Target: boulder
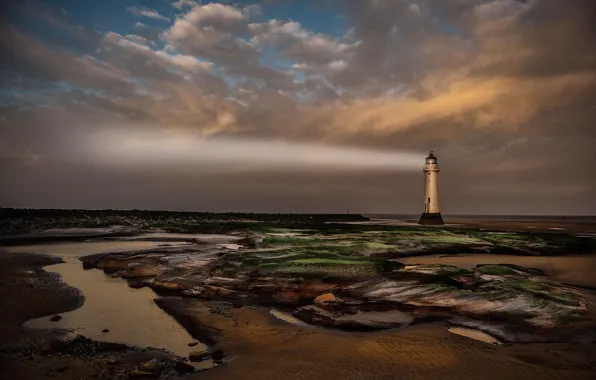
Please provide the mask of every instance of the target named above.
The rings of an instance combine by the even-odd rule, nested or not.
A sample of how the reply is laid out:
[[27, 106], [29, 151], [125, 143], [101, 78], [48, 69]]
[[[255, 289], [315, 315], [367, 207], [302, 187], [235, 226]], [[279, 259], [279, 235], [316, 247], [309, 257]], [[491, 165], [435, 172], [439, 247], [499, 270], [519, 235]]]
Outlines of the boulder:
[[50, 321], [55, 322], [60, 321], [63, 317], [59, 315], [55, 315], [50, 318]]

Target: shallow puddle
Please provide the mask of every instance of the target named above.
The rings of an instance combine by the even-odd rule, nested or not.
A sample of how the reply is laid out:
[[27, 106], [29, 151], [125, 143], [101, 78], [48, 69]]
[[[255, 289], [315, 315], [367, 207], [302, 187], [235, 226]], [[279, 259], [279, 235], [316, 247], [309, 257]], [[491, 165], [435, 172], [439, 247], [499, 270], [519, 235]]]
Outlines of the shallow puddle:
[[[63, 318], [59, 321], [53, 323], [48, 316], [28, 321], [23, 326], [31, 328], [55, 328], [71, 330], [70, 337], [79, 334], [96, 340], [122, 343], [142, 347], [146, 346], [165, 349], [179, 356], [187, 357], [191, 351], [206, 350], [206, 346], [201, 343], [189, 348], [188, 343], [196, 342], [181, 325], [156, 305], [153, 300], [157, 297], [153, 291], [147, 288], [131, 289], [123, 280], [109, 277], [99, 270], [83, 270], [79, 260], [68, 258], [65, 263], [45, 267], [45, 271], [58, 273], [67, 284], [82, 291], [85, 297], [85, 301], [82, 307], [74, 311], [60, 314]], [[103, 333], [104, 328], [110, 332]]]
[[478, 330], [469, 328], [461, 327], [448, 327], [448, 331], [454, 334], [462, 336], [489, 344], [498, 345], [502, 344], [500, 341], [490, 335]]
[[25, 252], [30, 253], [34, 253], [47, 254], [62, 257], [76, 257], [98, 253], [117, 252], [152, 249], [157, 248], [165, 242], [136, 241], [100, 240], [96, 240], [85, 242], [74, 242], [54, 243], [33, 245], [21, 246], [14, 246], [2, 247], [2, 251], [17, 253]]

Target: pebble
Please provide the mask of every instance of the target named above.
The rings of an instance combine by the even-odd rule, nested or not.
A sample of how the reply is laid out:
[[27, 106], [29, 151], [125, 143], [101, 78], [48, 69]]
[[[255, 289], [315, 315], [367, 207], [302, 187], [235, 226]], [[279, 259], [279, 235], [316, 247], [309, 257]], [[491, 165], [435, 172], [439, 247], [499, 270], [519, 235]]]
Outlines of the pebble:
[[156, 358], [154, 358], [149, 361], [143, 364], [143, 368], [148, 371], [153, 372], [160, 372], [163, 368], [164, 367], [163, 363]]

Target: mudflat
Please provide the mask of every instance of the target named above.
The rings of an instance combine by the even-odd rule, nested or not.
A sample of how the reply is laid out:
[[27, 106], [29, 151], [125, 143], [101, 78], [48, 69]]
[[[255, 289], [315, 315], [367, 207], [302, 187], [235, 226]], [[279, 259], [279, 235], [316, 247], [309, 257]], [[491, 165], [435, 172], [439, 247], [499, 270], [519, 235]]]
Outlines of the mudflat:
[[371, 332], [352, 332], [332, 331], [319, 328], [301, 327], [274, 320], [266, 308], [232, 308], [216, 314], [209, 312], [204, 303], [195, 300], [163, 299], [163, 306], [175, 315], [184, 314], [197, 324], [219, 331], [222, 342], [234, 358], [228, 365], [196, 375], [195, 379], [314, 379], [318, 380], [353, 379], [516, 379], [590, 379], [596, 372], [596, 344], [573, 345], [565, 344], [533, 344], [493, 346], [449, 333], [442, 323], [427, 324], [392, 330]]

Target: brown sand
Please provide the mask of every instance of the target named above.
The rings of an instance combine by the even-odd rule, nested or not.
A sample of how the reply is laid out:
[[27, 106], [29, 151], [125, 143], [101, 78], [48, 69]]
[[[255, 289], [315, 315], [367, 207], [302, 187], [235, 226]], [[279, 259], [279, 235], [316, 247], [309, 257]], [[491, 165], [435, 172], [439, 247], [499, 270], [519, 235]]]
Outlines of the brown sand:
[[449, 333], [443, 324], [426, 324], [398, 330], [365, 333], [343, 332], [296, 326], [275, 320], [266, 309], [241, 308], [228, 310], [221, 315], [208, 312], [201, 301], [189, 299], [168, 299], [164, 308], [189, 316], [193, 322], [219, 331], [220, 337], [227, 353], [234, 358], [226, 366], [195, 375], [193, 379], [221, 380], [225, 379], [260, 380], [297, 379], [319, 380], [416, 379], [562, 379], [592, 379], [596, 373], [596, 345], [534, 344], [493, 346]]

